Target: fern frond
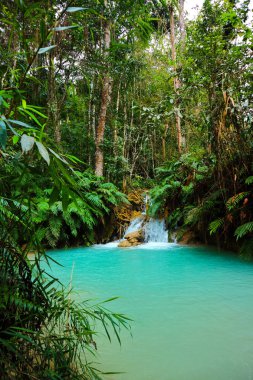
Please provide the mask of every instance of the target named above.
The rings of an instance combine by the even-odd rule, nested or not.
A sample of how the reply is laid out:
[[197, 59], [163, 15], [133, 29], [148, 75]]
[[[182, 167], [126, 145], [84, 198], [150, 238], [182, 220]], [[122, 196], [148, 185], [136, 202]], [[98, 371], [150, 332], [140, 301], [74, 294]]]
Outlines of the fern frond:
[[48, 211], [50, 207], [47, 199], [43, 199], [41, 200], [37, 203], [37, 207], [38, 211], [45, 212], [43, 211]]
[[53, 237], [57, 240], [59, 239], [62, 226], [62, 220], [59, 216], [59, 218], [53, 217], [55, 218], [50, 218], [49, 223], [50, 231]]
[[60, 201], [58, 201], [54, 203], [50, 208], [50, 209], [54, 215], [58, 215], [59, 213], [63, 211], [62, 202]]
[[195, 207], [188, 211], [185, 220], [185, 225], [193, 225], [199, 222], [201, 218], [202, 213], [203, 215], [203, 210], [202, 206], [197, 206], [199, 207]]
[[234, 234], [237, 239], [237, 240], [253, 232], [253, 221], [246, 223], [240, 226], [236, 229]]
[[239, 252], [241, 257], [244, 259], [248, 260], [252, 260], [253, 256], [253, 238], [249, 239], [246, 239], [243, 243], [241, 247]]
[[230, 211], [234, 210], [245, 197], [248, 196], [249, 192], [242, 192], [238, 194], [237, 194], [227, 200], [229, 201], [226, 202], [226, 206], [229, 211]]
[[253, 183], [253, 176], [249, 176], [245, 181], [245, 184], [249, 185]]
[[155, 200], [157, 201], [152, 201], [152, 203], [149, 208], [148, 213], [151, 217], [156, 217], [159, 213], [159, 211], [163, 208], [164, 202], [162, 201]]
[[209, 229], [208, 227], [210, 234], [211, 235], [217, 232], [224, 224], [224, 220], [223, 218], [219, 218], [213, 221], [209, 224]]

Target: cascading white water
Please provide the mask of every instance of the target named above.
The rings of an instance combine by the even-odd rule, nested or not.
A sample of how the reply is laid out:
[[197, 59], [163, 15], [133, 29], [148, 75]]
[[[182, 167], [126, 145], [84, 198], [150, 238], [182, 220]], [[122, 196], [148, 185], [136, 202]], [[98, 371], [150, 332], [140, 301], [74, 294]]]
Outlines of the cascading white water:
[[139, 217], [138, 217], [132, 220], [130, 224], [125, 232], [124, 236], [130, 233], [138, 230], [142, 228], [144, 221], [143, 217], [141, 216]]
[[130, 224], [125, 232], [124, 237], [129, 234], [133, 232], [138, 231], [142, 229], [144, 232], [144, 243], [168, 243], [168, 230], [167, 232], [164, 219], [146, 218], [148, 207], [151, 202], [149, 194], [145, 193], [144, 199], [144, 205], [142, 215], [132, 220]]
[[168, 241], [168, 231], [166, 231], [165, 221], [162, 219], [155, 219], [151, 218], [148, 220], [146, 222], [142, 215], [141, 217], [136, 218], [131, 222], [124, 235], [125, 236], [130, 233], [133, 232], [143, 229], [144, 233], [144, 241], [145, 243], [150, 242], [160, 242], [167, 243]]
[[142, 214], [145, 215], [147, 214], [147, 209], [150, 204], [150, 197], [148, 193], [145, 193], [144, 199], [143, 210]]
[[167, 243], [168, 241], [168, 231], [166, 231], [165, 221], [162, 219], [160, 220], [151, 218], [151, 219], [144, 224], [144, 230], [145, 242], [160, 242]]

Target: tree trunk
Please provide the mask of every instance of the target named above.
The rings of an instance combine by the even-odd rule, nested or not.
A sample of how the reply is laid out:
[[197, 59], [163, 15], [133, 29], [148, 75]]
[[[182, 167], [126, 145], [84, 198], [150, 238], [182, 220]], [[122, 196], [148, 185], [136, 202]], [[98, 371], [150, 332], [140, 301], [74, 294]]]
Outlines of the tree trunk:
[[184, 6], [185, 0], [179, 0], [179, 21], [180, 35], [181, 49], [185, 48], [184, 47], [185, 42], [186, 38], [185, 18], [184, 15]]
[[178, 150], [180, 154], [182, 150], [182, 137], [181, 128], [180, 109], [179, 94], [180, 82], [177, 73], [176, 51], [175, 36], [175, 30], [174, 13], [174, 9], [172, 5], [169, 6], [170, 18], [170, 34], [171, 50], [173, 63], [174, 77], [174, 89], [176, 97], [176, 101], [175, 104], [177, 109], [176, 112], [176, 126], [177, 136]]
[[[101, 109], [100, 110], [98, 124], [96, 134], [96, 139], [95, 144], [96, 142], [95, 163], [95, 174], [98, 176], [103, 176], [104, 172], [104, 154], [102, 146], [104, 140], [104, 136], [107, 110], [110, 100], [111, 90], [112, 86], [112, 82], [110, 77], [108, 71], [107, 71], [104, 76], [102, 84]], [[104, 26], [104, 53], [105, 61], [107, 56], [108, 58], [111, 39], [111, 25], [109, 21], [105, 21]]]
[[116, 160], [118, 157], [118, 119], [120, 100], [120, 94], [121, 82], [119, 82], [117, 95], [116, 106], [116, 112], [114, 124], [113, 139], [113, 146], [114, 156]]
[[57, 96], [57, 92], [55, 80], [55, 72], [54, 57], [53, 52], [49, 52], [49, 62], [48, 83], [48, 122], [51, 127], [52, 134], [54, 135], [54, 139], [57, 144], [61, 144], [61, 133], [60, 122], [58, 113], [59, 113], [58, 101]]
[[166, 160], [166, 139], [167, 133], [169, 126], [167, 121], [164, 126], [164, 133], [162, 139], [162, 152], [163, 164]]
[[[123, 99], [124, 103], [123, 111], [124, 115], [124, 123], [123, 134], [123, 138], [122, 155], [124, 159], [128, 162], [129, 156], [128, 144], [127, 144], [129, 137], [127, 133], [128, 131], [128, 127], [127, 129], [128, 124], [127, 105], [127, 85], [125, 82], [125, 90]], [[127, 186], [127, 175], [124, 169], [123, 182], [123, 191], [125, 191]]]

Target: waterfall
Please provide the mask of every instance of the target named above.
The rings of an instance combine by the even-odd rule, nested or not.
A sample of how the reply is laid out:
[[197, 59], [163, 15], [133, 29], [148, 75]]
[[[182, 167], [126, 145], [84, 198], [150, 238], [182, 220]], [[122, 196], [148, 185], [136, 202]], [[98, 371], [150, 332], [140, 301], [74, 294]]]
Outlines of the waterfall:
[[147, 214], [147, 210], [150, 203], [150, 197], [148, 193], [145, 193], [145, 195], [143, 199], [144, 201], [143, 207], [143, 211], [142, 214], [145, 215]]
[[124, 236], [136, 231], [143, 230], [144, 232], [144, 241], [145, 243], [152, 242], [156, 242], [167, 243], [168, 241], [168, 231], [166, 231], [166, 228], [164, 219], [155, 219], [153, 218], [147, 219], [142, 215], [132, 220], [130, 224], [125, 232]]
[[124, 236], [130, 233], [138, 230], [142, 228], [144, 221], [143, 216], [139, 216], [141, 217], [138, 217], [132, 220], [130, 224], [125, 232]]
[[149, 218], [147, 215], [148, 207], [151, 203], [151, 201], [148, 193], [145, 193], [143, 199], [143, 204], [142, 213], [137, 217], [132, 220], [129, 225], [124, 234], [124, 238], [119, 242], [118, 246], [123, 248], [128, 247], [140, 245], [144, 243], [168, 243], [168, 232], [166, 229], [165, 220], [161, 219]]
[[164, 219], [156, 219], [150, 218], [144, 225], [144, 230], [145, 242], [160, 242], [167, 243], [168, 241], [168, 231], [166, 231], [166, 228]]
[[144, 219], [146, 218], [142, 215], [132, 220], [124, 235], [125, 236], [133, 232], [143, 229], [144, 233], [144, 241], [145, 243], [152, 242], [158, 242], [167, 243], [168, 241], [168, 232], [166, 229], [165, 223], [164, 219], [157, 219], [151, 218], [147, 220]]

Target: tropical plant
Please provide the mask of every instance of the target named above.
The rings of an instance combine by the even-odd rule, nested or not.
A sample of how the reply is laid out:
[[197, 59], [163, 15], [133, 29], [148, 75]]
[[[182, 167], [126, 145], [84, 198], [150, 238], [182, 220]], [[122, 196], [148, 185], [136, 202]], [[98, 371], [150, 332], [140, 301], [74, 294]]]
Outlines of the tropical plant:
[[79, 303], [73, 299], [70, 289], [61, 284], [45, 270], [45, 261], [50, 263], [50, 257], [41, 249], [41, 245], [34, 237], [34, 232], [31, 222], [25, 220], [27, 238], [30, 242], [29, 249], [36, 249], [36, 255], [32, 259], [28, 257], [27, 249], [21, 249], [14, 238], [11, 229], [22, 222], [23, 211], [21, 211], [18, 220], [1, 221], [0, 250], [0, 286], [1, 299], [0, 308], [0, 355], [1, 377], [6, 380], [31, 378], [38, 379], [54, 379], [58, 378], [79, 379], [100, 379], [100, 373], [92, 366], [92, 359], [97, 348], [94, 339], [98, 326], [103, 326], [110, 340], [110, 331], [114, 331], [120, 343], [119, 333], [120, 327], [127, 327], [127, 318], [123, 315], [109, 312], [103, 303], [94, 305], [87, 301]]

